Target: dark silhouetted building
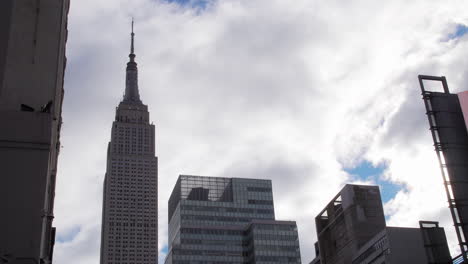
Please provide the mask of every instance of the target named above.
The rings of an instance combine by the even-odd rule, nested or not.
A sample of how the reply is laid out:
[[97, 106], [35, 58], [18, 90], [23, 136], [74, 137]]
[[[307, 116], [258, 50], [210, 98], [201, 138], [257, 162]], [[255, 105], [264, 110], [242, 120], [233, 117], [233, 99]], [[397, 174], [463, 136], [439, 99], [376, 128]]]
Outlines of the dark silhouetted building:
[[386, 263], [395, 264], [420, 264], [433, 263], [444, 264], [453, 263], [450, 254], [444, 229], [438, 226], [438, 222], [434, 222], [420, 221], [420, 228], [391, 227], [387, 227], [375, 236], [360, 248], [358, 252], [354, 254], [352, 264], [382, 264]]
[[[427, 263], [452, 263], [452, 259], [450, 254], [444, 229], [440, 227], [438, 222], [424, 221], [420, 221], [420, 229], [425, 250], [427, 259]], [[453, 263], [458, 263], [454, 261]]]
[[[447, 82], [445, 77], [426, 76], [420, 74], [419, 80], [425, 105], [436, 152], [439, 160], [450, 210], [456, 231], [457, 236], [464, 261], [468, 264], [468, 246], [467, 242], [468, 230], [468, 134], [467, 130], [468, 124], [468, 92], [457, 94], [450, 94], [448, 87]], [[425, 81], [436, 81], [441, 82], [443, 91], [430, 91], [425, 88]]]
[[316, 218], [318, 241], [315, 245], [316, 258], [310, 264], [330, 264], [334, 263], [345, 264], [381, 264], [385, 263], [398, 264], [452, 263], [451, 261], [444, 229], [439, 227], [437, 222], [420, 222], [421, 228], [386, 227], [386, 225], [378, 186], [346, 185], [339, 193]]
[[148, 108], [140, 99], [138, 88], [137, 69], [134, 51], [134, 35], [132, 29], [132, 34], [130, 60], [127, 64], [126, 73], [126, 87], [124, 97], [117, 108], [115, 119], [112, 126], [111, 138], [107, 152], [107, 170], [104, 182], [101, 248], [101, 264], [126, 264], [130, 263], [147, 264], [153, 264], [158, 262], [158, 230], [157, 177], [157, 157], [155, 157], [155, 126], [150, 123]]
[[351, 263], [353, 255], [366, 243], [374, 236], [385, 228], [385, 220], [378, 186], [346, 185], [315, 219], [321, 263], [323, 264], [346, 263]]
[[0, 132], [0, 263], [52, 263], [56, 228], [52, 227], [56, 176], [57, 172], [57, 160], [60, 148], [60, 133], [62, 121], [62, 108], [64, 73], [66, 61], [65, 50], [67, 35], [68, 0], [43, 0], [39, 1], [21, 0], [0, 0], [0, 117], [2, 125]]
[[428, 262], [422, 238], [421, 231], [419, 228], [387, 227], [377, 234], [359, 249], [353, 256], [352, 264], [382, 264], [386, 263], [395, 264], [417, 264], [438, 263], [440, 262]]
[[275, 216], [272, 191], [272, 185], [270, 180], [194, 176], [181, 175], [178, 179], [169, 200], [168, 206], [169, 228], [169, 250], [165, 264], [178, 264], [227, 263], [301, 263], [297, 227], [295, 221], [281, 221], [275, 220]]

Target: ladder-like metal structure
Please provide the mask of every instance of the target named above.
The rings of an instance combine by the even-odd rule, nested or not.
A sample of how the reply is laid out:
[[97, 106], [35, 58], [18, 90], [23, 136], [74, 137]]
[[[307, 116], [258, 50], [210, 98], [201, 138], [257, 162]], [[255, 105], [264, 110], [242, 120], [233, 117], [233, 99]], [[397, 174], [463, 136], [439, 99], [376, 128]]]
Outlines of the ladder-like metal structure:
[[444, 76], [439, 77], [435, 76], [419, 75], [418, 77], [429, 123], [434, 143], [435, 150], [437, 154], [440, 166], [450, 210], [454, 224], [461, 252], [461, 255], [457, 257], [460, 261], [460, 256], [463, 261], [458, 263], [468, 263], [468, 246], [463, 229], [465, 225], [460, 217], [460, 214], [458, 208], [458, 202], [454, 195], [452, 187], [454, 183], [450, 178], [448, 167], [457, 165], [454, 164], [447, 164], [444, 153], [444, 149], [456, 147], [448, 142], [442, 142], [439, 133], [440, 126], [438, 126], [436, 117], [437, 111], [434, 110], [431, 101], [435, 94], [441, 95], [439, 93], [435, 93], [425, 90], [423, 80], [436, 81], [441, 81], [444, 91], [444, 93], [448, 95], [449, 91], [446, 79]]

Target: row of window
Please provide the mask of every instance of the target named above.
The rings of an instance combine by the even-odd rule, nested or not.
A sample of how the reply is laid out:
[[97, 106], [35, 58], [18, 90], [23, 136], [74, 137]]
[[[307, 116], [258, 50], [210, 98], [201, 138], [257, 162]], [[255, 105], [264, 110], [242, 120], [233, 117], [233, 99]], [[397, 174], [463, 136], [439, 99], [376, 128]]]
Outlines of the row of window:
[[153, 223], [129, 223], [109, 222], [109, 226], [127, 226], [134, 227], [132, 226], [141, 227], [157, 227], [157, 225]]
[[256, 258], [255, 258], [257, 262], [261, 261], [279, 263], [301, 263], [301, 261], [299, 257], [288, 257], [270, 256], [256, 256]]
[[148, 236], [142, 237], [144, 236], [123, 236], [119, 234], [116, 234], [115, 236], [111, 234], [109, 237], [110, 240], [114, 240], [116, 242], [119, 240], [123, 240], [124, 242], [125, 243], [130, 242], [131, 244], [131, 241], [126, 241], [129, 240], [135, 239], [137, 240], [133, 241], [134, 243], [138, 241], [151, 240], [156, 240], [157, 238], [156, 234], [154, 235]]
[[[114, 165], [113, 165], [110, 171], [112, 173], [111, 176], [113, 179], [120, 178], [127, 179], [126, 175], [131, 174], [129, 175], [136, 176], [144, 177], [145, 173], [150, 172], [156, 172], [157, 168], [155, 167], [151, 167], [147, 165], [128, 166], [122, 166], [118, 167]], [[126, 174], [123, 174], [124, 171]]]
[[[238, 251], [216, 250], [199, 250], [177, 249], [173, 249], [173, 255], [198, 256], [233, 256], [241, 256], [246, 257], [253, 256], [254, 252], [250, 251]], [[268, 251], [272, 251], [273, 255], [265, 253], [260, 256], [255, 256], [256, 261], [274, 261], [278, 263], [291, 263], [289, 262], [282, 262], [287, 259], [295, 263], [301, 260], [297, 257], [273, 256], [276, 255], [282, 255], [282, 252], [294, 252], [293, 255], [299, 255], [299, 247], [277, 247], [274, 249], [267, 249]], [[260, 251], [264, 249], [260, 249], [255, 249]], [[256, 253], [260, 252], [255, 252]]]
[[207, 245], [226, 246], [242, 246], [242, 240], [218, 240], [200, 239], [181, 239], [181, 244], [190, 245], [188, 244], [197, 245]]
[[113, 159], [112, 157], [112, 164], [126, 164], [126, 165], [134, 163], [151, 163], [154, 161], [145, 159], [142, 160], [140, 159], [135, 159], [119, 158], [114, 157]]
[[121, 248], [126, 246], [126, 245], [145, 244], [147, 245], [142, 247], [144, 248], [148, 248], [150, 244], [157, 244], [157, 238], [148, 239], [144, 238], [145, 239], [134, 240], [136, 241], [126, 240], [120, 240], [109, 239], [108, 242], [108, 246], [110, 247], [114, 247]]
[[273, 201], [271, 200], [248, 200], [248, 204], [266, 205], [273, 205]]
[[255, 235], [255, 240], [258, 241], [262, 240], [267, 241], [271, 241], [269, 242], [274, 243], [279, 242], [281, 245], [281, 241], [298, 241], [298, 236], [296, 235], [275, 234], [274, 234], [257, 234], [259, 235]]
[[157, 218], [157, 212], [149, 212], [151, 213], [139, 214], [135, 217], [135, 215], [131, 215], [132, 217], [133, 218], [127, 217], [123, 217], [119, 215], [116, 217], [109, 217], [109, 221], [125, 221], [134, 220], [132, 219], [138, 218], [138, 220], [142, 220], [146, 219], [150, 220], [151, 219]]
[[[110, 204], [111, 204], [111, 208], [113, 204], [121, 205], [133, 205], [137, 203], [139, 204], [153, 202], [152, 204], [156, 205], [157, 200], [156, 200], [154, 195], [143, 197], [144, 196], [130, 195], [130, 197], [140, 197], [138, 198], [131, 198], [127, 200], [123, 201], [122, 200], [118, 201], [113, 201], [117, 199], [111, 199]], [[150, 199], [150, 197], [153, 197], [153, 199]]]
[[109, 189], [115, 191], [110, 194], [116, 195], [121, 194], [118, 192], [132, 192], [136, 190], [153, 190], [152, 194], [156, 194], [157, 188], [156, 190], [157, 185], [157, 182], [153, 181], [149, 181], [147, 180], [143, 182], [140, 181], [131, 183], [127, 182], [121, 183], [123, 182], [114, 182], [110, 184], [110, 187], [108, 184]]
[[290, 231], [297, 231], [297, 226], [295, 225], [283, 225], [265, 224], [258, 224], [254, 226], [256, 230], [271, 230]]
[[288, 251], [299, 252], [299, 248], [298, 246], [294, 246], [276, 245], [255, 245], [254, 247], [256, 251], [270, 251], [275, 252]]
[[221, 212], [242, 213], [247, 213], [252, 214], [256, 213], [261, 214], [272, 214], [275, 212], [271, 209], [264, 209], [242, 208], [224, 207], [202, 206], [198, 206], [182, 205], [181, 208], [183, 210], [193, 211], [206, 212]]
[[117, 252], [114, 254], [120, 254], [121, 252], [125, 254], [129, 253], [138, 252], [136, 253], [143, 252], [151, 252], [155, 250], [153, 249], [148, 250], [143, 250], [140, 248], [138, 248], [134, 249], [130, 247], [125, 246], [118, 249], [112, 249], [114, 248], [107, 250], [110, 252]]
[[[138, 195], [133, 195], [133, 197], [138, 197], [143, 198], [145, 199], [132, 198], [128, 195], [124, 195], [120, 194], [119, 196], [119, 193], [111, 195], [110, 199], [112, 200], [110, 201], [117, 200], [116, 204], [117, 203], [120, 204], [121, 202], [117, 202], [120, 201], [144, 201], [146, 202], [151, 201], [150, 197], [154, 197], [154, 195], [146, 196], [145, 196], [141, 194], [141, 190], [137, 190], [140, 191]], [[127, 204], [126, 202], [122, 202], [122, 203], [123, 204]]]
[[230, 222], [237, 223], [235, 222], [243, 223], [247, 223], [251, 221], [251, 218], [239, 217], [218, 216], [204, 215], [182, 215], [181, 218], [183, 220], [202, 221], [206, 221], [225, 222]]
[[270, 192], [271, 194], [272, 190], [271, 188], [263, 187], [247, 187], [247, 191], [252, 192]]
[[240, 236], [243, 235], [244, 231], [242, 230], [231, 230], [213, 229], [209, 229], [189, 228], [181, 228], [180, 231], [183, 234], [198, 234], [217, 235], [236, 235]]
[[224, 251], [210, 250], [191, 250], [173, 249], [173, 254], [176, 255], [197, 256], [243, 256], [243, 252], [239, 251], [228, 251], [222, 250]]
[[130, 168], [113, 168], [111, 169], [112, 175], [117, 176], [122, 176], [120, 177], [124, 179], [126, 178], [125, 176], [129, 174], [135, 176], [140, 175], [140, 177], [145, 177], [143, 176], [151, 172], [155, 172], [155, 169], [151, 170], [147, 168], [149, 167], [139, 168], [132, 167]]

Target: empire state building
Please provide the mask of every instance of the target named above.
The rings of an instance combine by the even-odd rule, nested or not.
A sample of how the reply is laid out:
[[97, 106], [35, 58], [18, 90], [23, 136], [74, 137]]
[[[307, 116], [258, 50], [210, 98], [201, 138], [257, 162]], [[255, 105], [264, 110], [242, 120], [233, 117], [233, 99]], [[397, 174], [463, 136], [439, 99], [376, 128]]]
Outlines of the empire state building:
[[158, 262], [158, 232], [157, 167], [157, 157], [155, 157], [155, 126], [150, 124], [148, 108], [140, 99], [138, 87], [137, 65], [135, 61], [133, 23], [132, 21], [131, 50], [126, 69], [126, 82], [125, 95], [116, 110], [115, 120], [112, 125], [111, 140], [108, 145], [107, 156], [107, 168], [104, 180], [100, 264], [153, 264]]

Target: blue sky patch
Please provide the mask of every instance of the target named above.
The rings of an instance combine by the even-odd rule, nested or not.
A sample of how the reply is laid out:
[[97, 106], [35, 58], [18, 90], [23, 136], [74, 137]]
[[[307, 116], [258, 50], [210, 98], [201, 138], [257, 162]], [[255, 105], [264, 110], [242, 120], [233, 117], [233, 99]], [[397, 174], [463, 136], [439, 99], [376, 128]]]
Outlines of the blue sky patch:
[[383, 173], [388, 166], [384, 163], [378, 164], [377, 166], [373, 166], [369, 161], [364, 161], [353, 168], [345, 168], [344, 170], [348, 173], [352, 175], [357, 179], [365, 181], [371, 181], [380, 186], [381, 195], [382, 197], [382, 201], [385, 203], [394, 198], [395, 196], [403, 187], [402, 185], [393, 183], [389, 181], [383, 179]]
[[468, 33], [468, 26], [467, 26], [463, 24], [457, 24], [453, 33], [449, 34], [448, 38], [447, 36], [447, 41], [450, 40], [459, 38], [463, 36]]
[[205, 9], [209, 2], [213, 1], [211, 0], [166, 0], [167, 2], [172, 3], [176, 3], [182, 6], [188, 6], [194, 8]]
[[168, 246], [166, 245], [164, 245], [162, 249], [161, 248], [161, 252], [164, 254], [167, 254], [168, 252]]
[[64, 233], [60, 233], [60, 231], [57, 235], [57, 239], [56, 239], [58, 243], [64, 243], [72, 241], [80, 232], [81, 231], [81, 227], [80, 226], [76, 226]]

